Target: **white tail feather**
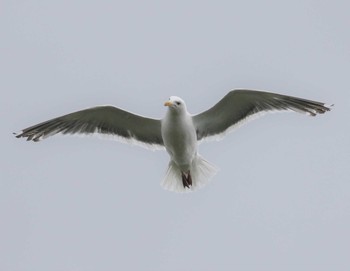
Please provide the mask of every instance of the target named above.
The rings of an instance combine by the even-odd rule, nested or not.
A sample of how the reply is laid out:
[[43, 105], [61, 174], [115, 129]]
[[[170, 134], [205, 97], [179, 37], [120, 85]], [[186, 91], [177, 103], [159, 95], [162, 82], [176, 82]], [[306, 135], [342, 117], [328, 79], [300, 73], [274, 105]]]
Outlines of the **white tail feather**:
[[216, 166], [210, 163], [201, 157], [202, 156], [197, 155], [195, 159], [194, 159], [190, 168], [190, 172], [192, 179], [192, 186], [189, 188], [183, 186], [182, 178], [182, 174], [180, 168], [172, 161], [170, 161], [165, 177], [161, 183], [162, 187], [167, 190], [177, 192], [190, 192], [200, 188], [207, 184], [213, 176], [217, 173], [218, 169]]

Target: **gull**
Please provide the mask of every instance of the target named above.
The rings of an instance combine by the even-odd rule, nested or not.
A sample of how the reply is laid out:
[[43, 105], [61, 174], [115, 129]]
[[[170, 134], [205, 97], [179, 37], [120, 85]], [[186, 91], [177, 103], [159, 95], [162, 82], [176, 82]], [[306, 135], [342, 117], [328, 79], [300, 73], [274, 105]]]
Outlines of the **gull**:
[[29, 141], [38, 141], [59, 133], [64, 134], [103, 134], [111, 135], [119, 141], [139, 145], [153, 149], [166, 149], [170, 157], [170, 160], [166, 174], [161, 184], [167, 190], [179, 192], [189, 192], [201, 187], [208, 183], [217, 171], [216, 167], [207, 161], [198, 154], [198, 143], [212, 139], [220, 139], [234, 128], [251, 119], [264, 113], [276, 111], [292, 111], [315, 116], [329, 111], [331, 106], [324, 103], [280, 94], [263, 91], [242, 89], [236, 89], [231, 91], [212, 107], [201, 113], [193, 115], [188, 112], [184, 101], [180, 97], [172, 96], [164, 104], [168, 109], [163, 119], [154, 119], [138, 115], [110, 105], [93, 107], [68, 114], [31, 126], [15, 134], [17, 138], [25, 138]]

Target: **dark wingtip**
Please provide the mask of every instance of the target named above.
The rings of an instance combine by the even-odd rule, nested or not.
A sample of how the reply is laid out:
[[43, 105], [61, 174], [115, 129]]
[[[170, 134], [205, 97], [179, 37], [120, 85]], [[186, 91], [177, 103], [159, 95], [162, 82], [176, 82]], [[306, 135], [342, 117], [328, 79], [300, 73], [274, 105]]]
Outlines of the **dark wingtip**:
[[331, 105], [326, 104], [324, 105], [327, 109], [327, 111], [329, 111], [333, 108], [335, 104], [329, 104]]
[[18, 132], [16, 132], [11, 133], [17, 138], [18, 138], [22, 137], [23, 133], [21, 132], [16, 133]]
[[13, 132], [13, 136], [14, 134], [16, 138], [25, 138], [27, 142], [28, 141], [32, 141], [36, 142], [40, 140], [37, 138], [33, 138], [33, 136], [32, 135], [28, 135], [28, 134], [22, 131], [19, 132]]
[[331, 111], [334, 106], [334, 104], [323, 104], [323, 106], [322, 110], [323, 108], [322, 112], [318, 112], [322, 114], [326, 112]]
[[315, 116], [318, 114], [323, 114], [327, 112], [332, 110], [332, 106], [333, 108], [334, 104], [327, 104], [323, 103], [321, 107], [317, 109], [314, 110], [317, 112], [314, 112], [310, 115]]

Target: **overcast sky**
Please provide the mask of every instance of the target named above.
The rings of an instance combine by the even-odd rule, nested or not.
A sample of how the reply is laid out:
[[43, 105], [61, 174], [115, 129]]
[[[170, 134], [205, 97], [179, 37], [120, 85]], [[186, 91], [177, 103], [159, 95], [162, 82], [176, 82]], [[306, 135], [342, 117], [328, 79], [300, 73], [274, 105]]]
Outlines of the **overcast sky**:
[[[348, 1], [192, 1], [66, 1], [13, 1], [1, 0], [0, 21], [1, 40], [0, 45], [0, 115], [1, 119], [0, 134], [0, 270], [38, 271], [75, 270], [349, 270], [350, 262], [350, 142], [349, 138], [350, 74], [350, 5]], [[163, 190], [159, 184], [165, 174], [169, 158], [164, 151], [152, 152], [139, 147], [93, 138], [55, 136], [39, 143], [16, 139], [11, 133], [39, 122], [80, 109], [103, 104], [111, 104], [149, 117], [162, 118], [167, 110], [162, 103], [172, 95], [183, 97], [191, 114], [203, 111], [214, 104], [233, 88], [248, 88], [261, 89], [336, 104], [331, 112], [314, 118], [294, 113], [268, 115], [244, 126], [219, 142], [201, 144], [199, 150], [202, 156], [219, 167], [220, 171], [209, 185], [195, 193], [177, 194]]]

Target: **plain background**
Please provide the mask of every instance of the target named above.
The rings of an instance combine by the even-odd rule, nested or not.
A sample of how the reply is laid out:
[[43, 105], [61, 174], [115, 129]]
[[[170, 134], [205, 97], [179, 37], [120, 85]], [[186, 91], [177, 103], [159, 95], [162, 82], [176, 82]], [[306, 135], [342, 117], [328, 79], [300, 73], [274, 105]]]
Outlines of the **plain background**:
[[[65, 1], [11, 1], [1, 0], [0, 87], [1, 148], [0, 159], [0, 269], [5, 270], [314, 270], [350, 270], [350, 235], [349, 120], [350, 32], [349, 1], [272, 1]], [[272, 114], [248, 124], [220, 141], [200, 145], [200, 154], [222, 169], [208, 186], [194, 193], [178, 194], [163, 190], [159, 185], [167, 169], [168, 155], [161, 151], [155, 152], [113, 141], [59, 136], [37, 143], [16, 139], [11, 133], [39, 122], [80, 109], [102, 104], [112, 104], [148, 117], [162, 118], [166, 109], [162, 103], [172, 95], [183, 97], [191, 114], [201, 112], [214, 104], [233, 88], [250, 88], [267, 90], [335, 104], [332, 112], [313, 118], [300, 114]]]

